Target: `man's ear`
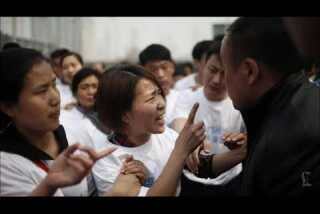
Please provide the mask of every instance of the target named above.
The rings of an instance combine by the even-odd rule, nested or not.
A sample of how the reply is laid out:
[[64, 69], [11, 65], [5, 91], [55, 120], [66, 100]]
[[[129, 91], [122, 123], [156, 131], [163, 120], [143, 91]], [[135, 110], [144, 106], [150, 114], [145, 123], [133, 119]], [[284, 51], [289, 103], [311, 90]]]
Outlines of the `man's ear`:
[[242, 68], [241, 70], [246, 77], [249, 85], [252, 85], [256, 83], [259, 78], [260, 72], [260, 71], [259, 67], [257, 63], [254, 59], [250, 58], [245, 58], [241, 64]]
[[198, 69], [200, 65], [200, 61], [196, 59], [194, 59], [193, 62], [195, 70], [197, 70]]
[[174, 61], [169, 61], [170, 68], [170, 72], [172, 73], [173, 76], [175, 70], [175, 66], [176, 66]]
[[0, 103], [0, 108], [1, 112], [2, 112], [8, 116], [12, 118], [14, 115], [14, 111], [15, 113], [14, 109], [15, 109], [13, 105], [4, 103]]

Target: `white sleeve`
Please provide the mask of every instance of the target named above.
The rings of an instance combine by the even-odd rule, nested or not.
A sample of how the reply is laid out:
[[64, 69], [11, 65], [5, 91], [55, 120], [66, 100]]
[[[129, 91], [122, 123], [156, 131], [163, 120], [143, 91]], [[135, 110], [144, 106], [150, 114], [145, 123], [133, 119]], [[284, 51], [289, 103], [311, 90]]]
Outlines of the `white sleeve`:
[[[39, 184], [46, 175], [45, 171], [43, 173], [34, 168], [33, 163], [17, 155], [8, 154], [1, 152], [0, 155], [0, 196], [29, 196], [32, 192]], [[55, 196], [63, 196], [59, 189], [55, 194]]]
[[103, 158], [96, 162], [92, 170], [94, 178], [94, 179], [98, 192], [99, 195], [102, 195], [110, 191], [119, 173], [119, 167], [117, 167], [117, 165], [112, 163], [112, 161], [117, 161], [112, 155], [108, 155], [110, 156]]

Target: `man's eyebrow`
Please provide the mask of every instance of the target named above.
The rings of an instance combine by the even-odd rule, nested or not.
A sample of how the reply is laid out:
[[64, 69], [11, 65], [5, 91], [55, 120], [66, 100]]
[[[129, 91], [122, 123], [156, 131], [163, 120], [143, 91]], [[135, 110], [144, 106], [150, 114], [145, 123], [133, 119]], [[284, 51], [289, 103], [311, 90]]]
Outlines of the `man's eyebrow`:
[[50, 84], [54, 82], [56, 82], [56, 77], [55, 77], [51, 79], [51, 81], [38, 85], [34, 86], [33, 89], [36, 90], [37, 89], [49, 87]]

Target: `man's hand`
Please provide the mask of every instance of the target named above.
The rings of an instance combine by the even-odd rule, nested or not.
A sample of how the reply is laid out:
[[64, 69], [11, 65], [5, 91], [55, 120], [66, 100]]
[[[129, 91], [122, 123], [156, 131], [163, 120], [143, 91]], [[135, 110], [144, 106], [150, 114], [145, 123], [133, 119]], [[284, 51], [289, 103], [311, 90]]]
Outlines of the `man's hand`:
[[224, 145], [230, 149], [230, 150], [235, 152], [240, 156], [242, 160], [245, 158], [246, 158], [247, 152], [247, 134], [245, 133], [227, 133], [229, 134], [224, 134], [223, 138], [224, 142]]
[[245, 133], [227, 133], [225, 134], [224, 134], [222, 139], [224, 140], [224, 145], [229, 148], [228, 149], [232, 150], [236, 149], [240, 147], [244, 144], [246, 144], [247, 140], [247, 134]]

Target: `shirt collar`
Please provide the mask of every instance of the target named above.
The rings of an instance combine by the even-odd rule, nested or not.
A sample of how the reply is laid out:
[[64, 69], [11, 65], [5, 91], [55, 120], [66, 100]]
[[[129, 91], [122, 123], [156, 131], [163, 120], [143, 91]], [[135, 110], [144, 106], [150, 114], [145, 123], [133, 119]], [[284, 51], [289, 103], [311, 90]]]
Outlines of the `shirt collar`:
[[[18, 131], [14, 124], [11, 124], [0, 136], [0, 151], [3, 151], [20, 155], [32, 161], [39, 160], [53, 160], [53, 159], [50, 155], [39, 149], [27, 141], [27, 139], [20, 133]], [[64, 128], [60, 125], [57, 129], [53, 131], [55, 137], [57, 141], [59, 148], [59, 153], [60, 153], [65, 149], [68, 147], [68, 143], [65, 132]]]

